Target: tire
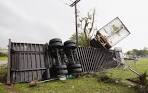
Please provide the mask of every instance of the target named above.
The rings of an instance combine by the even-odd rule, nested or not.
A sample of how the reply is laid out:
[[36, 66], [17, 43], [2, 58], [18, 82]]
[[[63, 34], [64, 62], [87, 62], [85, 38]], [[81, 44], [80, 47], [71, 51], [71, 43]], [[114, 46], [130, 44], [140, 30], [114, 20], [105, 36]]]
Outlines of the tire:
[[73, 64], [69, 66], [70, 69], [77, 68], [81, 68], [81, 64]]
[[82, 68], [75, 68], [77, 69], [72, 69], [72, 73], [81, 73], [82, 72]]
[[76, 44], [72, 43], [68, 43], [70, 44], [64, 45], [64, 48], [69, 49], [75, 49], [76, 48]]
[[51, 48], [62, 48], [63, 46], [64, 45], [60, 42], [56, 42], [49, 45]]
[[75, 44], [75, 42], [71, 40], [68, 40], [64, 42], [64, 46], [65, 45], [72, 43]]
[[55, 39], [51, 39], [49, 42], [49, 44], [51, 44], [57, 42], [61, 42], [62, 44], [62, 40], [59, 38], [53, 38]]
[[67, 69], [67, 65], [56, 65], [55, 68], [58, 69]]
[[58, 73], [57, 74], [61, 75], [65, 75], [68, 74], [68, 70], [60, 70], [56, 72]]

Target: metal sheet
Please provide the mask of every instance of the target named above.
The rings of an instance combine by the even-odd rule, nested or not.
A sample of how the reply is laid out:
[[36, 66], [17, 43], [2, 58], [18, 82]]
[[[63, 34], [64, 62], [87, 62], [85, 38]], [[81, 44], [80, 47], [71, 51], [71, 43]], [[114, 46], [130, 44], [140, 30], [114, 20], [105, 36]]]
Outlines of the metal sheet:
[[118, 17], [117, 17], [114, 19], [106, 25], [96, 32], [102, 33], [100, 34], [106, 39], [110, 46], [113, 46], [120, 42], [120, 41], [129, 35], [130, 33], [126, 27]]

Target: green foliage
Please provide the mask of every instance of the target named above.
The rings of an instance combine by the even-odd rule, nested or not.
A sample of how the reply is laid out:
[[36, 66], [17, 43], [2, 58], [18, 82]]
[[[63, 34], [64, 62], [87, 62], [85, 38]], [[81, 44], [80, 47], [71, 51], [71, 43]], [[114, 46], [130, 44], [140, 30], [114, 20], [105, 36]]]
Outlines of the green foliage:
[[[79, 33], [78, 38], [78, 45], [82, 47], [88, 47], [89, 45], [89, 40], [85, 38], [85, 34], [83, 33]], [[70, 40], [76, 41], [76, 34], [73, 34], [70, 38]]]
[[5, 53], [1, 53], [0, 51], [0, 57], [6, 57], [9, 56]]
[[0, 93], [7, 93], [5, 89], [3, 84], [0, 83]]
[[90, 78], [80, 78], [72, 80], [61, 81], [57, 81], [41, 84], [38, 86], [33, 88], [29, 88], [27, 84], [19, 84], [15, 85], [15, 89], [17, 89], [23, 93], [135, 93], [137, 92], [133, 89], [127, 87], [114, 84], [108, 84], [101, 82], [97, 82], [97, 79], [92, 77], [88, 77]]
[[[78, 38], [78, 45], [82, 47], [89, 47], [90, 45], [90, 40], [92, 36], [93, 31], [98, 29], [96, 28], [94, 28], [95, 18], [95, 9], [91, 12], [93, 13], [89, 12], [88, 13], [86, 17], [81, 17], [79, 20], [78, 26], [81, 33], [79, 33]], [[76, 41], [76, 34], [74, 33], [71, 37], [70, 39], [74, 41]]]
[[4, 82], [2, 83], [6, 82], [7, 70], [7, 65], [0, 65], [0, 83], [1, 83]]
[[[135, 78], [138, 76], [132, 72], [128, 69], [118, 68], [120, 69], [117, 68], [115, 69], [113, 69], [108, 71], [108, 75], [110, 75], [110, 77], [116, 78], [117, 77], [121, 79]], [[138, 72], [141, 73], [147, 72], [148, 75], [148, 59], [142, 59], [136, 62], [136, 63], [133, 61], [129, 61], [127, 62], [128, 64], [129, 65]]]
[[7, 61], [8, 59], [8, 57], [6, 56], [0, 56], [0, 61]]
[[127, 54], [130, 55], [141, 56], [142, 57], [148, 55], [148, 50], [145, 48], [141, 50], [136, 49], [130, 50], [132, 51], [127, 51]]

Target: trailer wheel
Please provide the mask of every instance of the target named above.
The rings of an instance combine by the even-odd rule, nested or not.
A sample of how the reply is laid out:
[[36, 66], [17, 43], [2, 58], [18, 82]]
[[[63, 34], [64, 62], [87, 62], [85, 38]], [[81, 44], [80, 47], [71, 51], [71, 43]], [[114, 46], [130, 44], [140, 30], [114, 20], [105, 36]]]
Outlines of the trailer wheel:
[[66, 48], [70, 48], [75, 49], [76, 47], [76, 43], [71, 40], [66, 41], [64, 43], [64, 47]]
[[67, 65], [58, 65], [54, 67], [57, 69], [67, 69]]
[[62, 40], [59, 38], [53, 38], [55, 39], [51, 39], [49, 42], [49, 44], [51, 44], [57, 42], [61, 42], [62, 44]]
[[68, 40], [64, 42], [64, 46], [65, 45], [72, 43], [75, 44], [75, 42], [71, 40]]
[[69, 49], [75, 49], [76, 48], [76, 44], [71, 44], [73, 43], [65, 45], [64, 44], [64, 48]]
[[75, 68], [81, 68], [81, 64], [73, 64], [68, 67], [72, 69]]
[[75, 68], [77, 69], [72, 69], [72, 72], [75, 73], [81, 73], [82, 72], [82, 68]]
[[49, 45], [53, 48], [62, 48], [63, 46], [64, 45], [60, 42], [56, 42]]
[[60, 75], [64, 75], [68, 74], [68, 70], [60, 70], [56, 72]]

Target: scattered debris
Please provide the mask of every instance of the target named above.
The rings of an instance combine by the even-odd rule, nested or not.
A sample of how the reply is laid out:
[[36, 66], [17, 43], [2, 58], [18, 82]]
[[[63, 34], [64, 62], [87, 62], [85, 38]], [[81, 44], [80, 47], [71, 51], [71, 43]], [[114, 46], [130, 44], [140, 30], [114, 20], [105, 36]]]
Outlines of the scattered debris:
[[139, 90], [140, 93], [148, 93], [148, 82], [147, 78], [148, 76], [146, 72], [142, 74], [136, 78], [130, 79], [126, 79], [129, 81], [133, 83], [134, 83], [134, 87]]
[[39, 80], [34, 80], [29, 83], [29, 87], [33, 87], [37, 86], [39, 82], [37, 81]]

